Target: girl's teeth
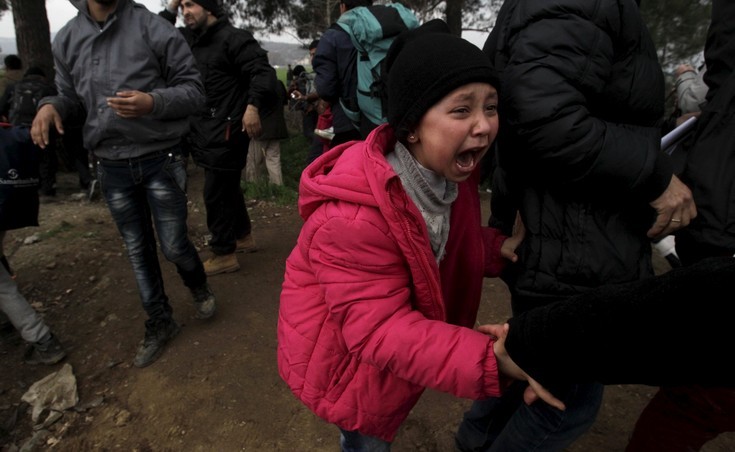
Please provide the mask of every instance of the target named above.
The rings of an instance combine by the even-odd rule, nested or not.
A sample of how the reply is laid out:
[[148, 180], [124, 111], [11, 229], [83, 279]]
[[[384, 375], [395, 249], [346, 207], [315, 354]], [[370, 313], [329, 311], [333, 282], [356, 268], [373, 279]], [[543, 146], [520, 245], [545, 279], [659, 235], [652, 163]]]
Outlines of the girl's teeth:
[[474, 153], [470, 152], [466, 152], [461, 154], [457, 157], [457, 162], [460, 167], [470, 167], [473, 165], [474, 161]]

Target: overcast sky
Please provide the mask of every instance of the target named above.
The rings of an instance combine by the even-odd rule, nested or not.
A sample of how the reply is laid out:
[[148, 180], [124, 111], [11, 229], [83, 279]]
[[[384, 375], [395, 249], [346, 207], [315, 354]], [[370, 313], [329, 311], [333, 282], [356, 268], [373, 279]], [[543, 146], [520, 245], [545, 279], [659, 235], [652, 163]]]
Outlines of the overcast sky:
[[[72, 18], [76, 15], [77, 9], [67, 0], [46, 0], [47, 15], [49, 19], [50, 30], [52, 34], [56, 32], [68, 22]], [[14, 38], [15, 34], [14, 25], [11, 11], [6, 11], [0, 19], [0, 37], [5, 37]], [[482, 48], [487, 33], [467, 32], [462, 36]], [[161, 0], [135, 0], [139, 3], [144, 5], [150, 10], [154, 12], [160, 11], [164, 6], [166, 2]], [[270, 36], [268, 37], [256, 36], [256, 38], [276, 41], [295, 42], [294, 39], [286, 35], [280, 36]]]
[[[47, 15], [49, 20], [50, 30], [53, 33], [57, 32], [63, 26], [72, 18], [76, 15], [77, 9], [67, 0], [46, 0]], [[7, 37], [14, 38], [15, 34], [14, 25], [12, 17], [12, 11], [5, 12], [0, 20], [0, 37]], [[159, 0], [137, 0], [137, 2], [143, 4], [151, 11], [158, 12], [162, 7], [163, 3]]]
[[[76, 15], [78, 10], [67, 0], [46, 0], [46, 6], [50, 29], [51, 33], [54, 34]], [[6, 11], [0, 19], [0, 37], [4, 37], [15, 38], [15, 30], [11, 11]], [[157, 0], [136, 0], [136, 2], [142, 4], [152, 11], [156, 13], [163, 8], [167, 1]], [[295, 42], [294, 39], [286, 35], [280, 36], [271, 36], [267, 38], [269, 40], [291, 42]], [[262, 36], [256, 36], [257, 38], [262, 39]]]

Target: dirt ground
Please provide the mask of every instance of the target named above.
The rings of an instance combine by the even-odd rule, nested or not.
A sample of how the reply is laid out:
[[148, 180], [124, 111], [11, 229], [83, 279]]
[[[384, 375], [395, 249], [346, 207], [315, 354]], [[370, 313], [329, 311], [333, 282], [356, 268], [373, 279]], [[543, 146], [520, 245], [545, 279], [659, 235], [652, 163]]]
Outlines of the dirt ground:
[[[59, 201], [41, 205], [40, 227], [8, 232], [6, 251], [17, 275], [19, 287], [65, 344], [77, 383], [80, 402], [49, 427], [34, 431], [28, 406], [20, 398], [30, 385], [63, 366], [30, 366], [21, 362], [25, 345], [12, 328], [3, 330], [0, 340], [0, 443], [3, 451], [26, 450], [99, 451], [339, 451], [337, 430], [314, 416], [295, 399], [278, 376], [276, 362], [276, 322], [284, 262], [297, 237], [301, 222], [294, 205], [285, 207], [261, 201], [253, 202], [250, 211], [259, 252], [238, 256], [242, 270], [209, 279], [218, 299], [218, 314], [207, 322], [195, 319], [190, 297], [171, 264], [162, 259], [166, 288], [182, 331], [156, 363], [142, 370], [132, 366], [132, 357], [143, 334], [145, 318], [122, 242], [104, 203], [75, 199], [76, 178], [68, 173], [59, 174]], [[453, 451], [453, 432], [470, 401], [428, 390], [399, 432], [393, 451]], [[568, 451], [622, 451], [638, 414], [656, 389], [644, 386], [611, 386], [606, 389], [604, 404], [594, 427]], [[205, 237], [207, 233], [201, 195], [202, 171], [190, 166], [190, 234], [206, 258]], [[480, 316], [481, 322], [500, 322], [508, 316], [508, 294], [501, 280], [487, 280]], [[727, 434], [705, 447], [708, 452], [735, 451], [735, 435]], [[667, 271], [665, 260], [658, 260], [659, 271]], [[33, 234], [40, 239], [35, 243], [23, 244]]]

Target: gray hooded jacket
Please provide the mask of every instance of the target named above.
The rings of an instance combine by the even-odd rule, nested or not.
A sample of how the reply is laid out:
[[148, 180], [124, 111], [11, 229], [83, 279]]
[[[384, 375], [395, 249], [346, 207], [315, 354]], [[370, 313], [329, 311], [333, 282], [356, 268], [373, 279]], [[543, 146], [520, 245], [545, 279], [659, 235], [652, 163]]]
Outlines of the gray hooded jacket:
[[[116, 11], [102, 24], [97, 23], [89, 14], [86, 0], [71, 0], [79, 13], [60, 30], [53, 42], [53, 51], [56, 69], [57, 96], [44, 98], [40, 104], [52, 103], [64, 120], [86, 117], [84, 125], [84, 145], [98, 157], [114, 160], [138, 157], [176, 145], [189, 130], [189, 116], [201, 108], [204, 102], [204, 92], [202, 82], [189, 47], [178, 30], [165, 20], [131, 0], [119, 0]], [[153, 111], [147, 115], [132, 119], [121, 118], [108, 106], [106, 100], [122, 90], [137, 90], [152, 94], [154, 101]]]

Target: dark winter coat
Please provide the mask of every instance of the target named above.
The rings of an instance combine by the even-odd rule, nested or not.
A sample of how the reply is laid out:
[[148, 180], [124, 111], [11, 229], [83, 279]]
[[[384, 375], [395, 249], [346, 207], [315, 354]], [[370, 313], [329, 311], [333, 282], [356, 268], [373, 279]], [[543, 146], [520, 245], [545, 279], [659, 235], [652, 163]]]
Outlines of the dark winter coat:
[[[197, 164], [207, 168], [239, 171], [244, 168], [247, 151], [247, 139], [242, 129], [242, 118], [248, 103], [258, 107], [261, 118], [275, 108], [276, 73], [268, 61], [267, 53], [258, 43], [250, 32], [233, 27], [224, 16], [200, 34], [185, 27], [179, 28], [190, 46], [202, 76], [206, 94], [206, 102], [204, 108], [192, 118], [190, 141], [192, 156]], [[160, 15], [175, 22], [175, 16], [165, 9]]]
[[284, 110], [288, 99], [286, 89], [283, 83], [280, 80], [276, 82], [276, 97], [277, 95], [276, 107], [266, 114], [261, 116], [262, 134], [257, 138], [262, 141], [271, 140], [279, 140], [288, 138], [288, 131], [285, 119]]
[[[606, 284], [634, 281], [652, 276], [651, 247], [646, 232], [654, 220], [654, 210], [648, 205], [666, 190], [673, 173], [666, 155], [660, 151], [660, 124], [664, 103], [664, 83], [654, 46], [633, 0], [507, 0], [501, 9], [496, 24], [484, 47], [500, 74], [500, 134], [498, 140], [498, 163], [504, 175], [494, 182], [505, 185], [493, 190], [494, 194], [506, 193], [511, 206], [518, 206], [527, 229], [526, 239], [518, 251], [520, 259], [506, 279], [514, 295], [528, 298], [541, 304]], [[503, 209], [493, 207], [493, 222], [509, 230], [515, 217], [511, 208], [505, 218], [498, 215]]]
[[735, 255], [735, 132], [735, 36], [735, 29], [731, 26], [735, 17], [735, 4], [728, 1], [714, 1], [713, 6], [712, 21], [705, 51], [705, 58], [707, 69], [704, 79], [709, 88], [706, 103], [699, 118], [693, 146], [688, 151], [682, 179], [691, 189], [697, 207], [698, 215], [687, 228], [683, 229], [676, 234], [677, 252], [681, 247], [686, 254], [682, 258], [698, 259], [703, 256]]
[[735, 312], [732, 282], [735, 278], [735, 258], [711, 258], [694, 265], [673, 270], [663, 275], [638, 282], [606, 287], [524, 313], [510, 320], [510, 329], [505, 346], [512, 359], [532, 377], [552, 390], [556, 382], [599, 382], [611, 384], [682, 385], [689, 384], [734, 386], [735, 371], [729, 359], [723, 359], [730, 353], [735, 342], [735, 330], [731, 327]]
[[338, 26], [332, 25], [321, 37], [312, 62], [315, 73], [315, 85], [319, 97], [330, 103], [333, 116], [333, 125], [335, 134], [355, 130], [354, 126], [340, 106], [340, 99], [349, 100], [356, 106], [357, 102], [356, 98], [357, 86], [356, 58], [357, 52], [348, 34]]

